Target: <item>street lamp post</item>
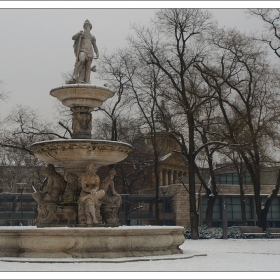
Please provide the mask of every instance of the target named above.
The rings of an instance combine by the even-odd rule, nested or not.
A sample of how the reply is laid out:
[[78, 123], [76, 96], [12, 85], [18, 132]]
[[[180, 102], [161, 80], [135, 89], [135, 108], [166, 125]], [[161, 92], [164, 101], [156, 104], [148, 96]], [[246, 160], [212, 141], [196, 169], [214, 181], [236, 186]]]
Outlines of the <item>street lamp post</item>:
[[167, 187], [165, 185], [163, 188], [162, 186], [163, 201], [163, 225], [165, 225], [165, 195], [167, 191]]

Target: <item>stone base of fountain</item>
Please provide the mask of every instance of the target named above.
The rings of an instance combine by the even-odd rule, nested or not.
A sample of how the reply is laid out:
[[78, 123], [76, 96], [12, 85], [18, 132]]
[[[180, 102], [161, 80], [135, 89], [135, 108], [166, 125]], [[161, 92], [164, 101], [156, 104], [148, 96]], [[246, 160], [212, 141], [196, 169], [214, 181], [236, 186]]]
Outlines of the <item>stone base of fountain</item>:
[[153, 256], [177, 254], [181, 254], [182, 250], [179, 247], [185, 240], [183, 233], [184, 228], [176, 226], [123, 226], [115, 228], [97, 228], [93, 227], [85, 228], [52, 227], [46, 228], [39, 228], [31, 227], [2, 227], [0, 230], [0, 257], [46, 258], [113, 258], [130, 257]]

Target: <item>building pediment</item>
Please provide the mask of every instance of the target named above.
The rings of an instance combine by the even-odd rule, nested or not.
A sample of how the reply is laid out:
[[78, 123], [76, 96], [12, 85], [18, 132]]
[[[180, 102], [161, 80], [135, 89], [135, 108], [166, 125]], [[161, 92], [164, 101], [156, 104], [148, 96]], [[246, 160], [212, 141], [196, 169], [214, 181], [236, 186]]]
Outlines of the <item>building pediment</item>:
[[176, 166], [187, 167], [188, 165], [186, 158], [179, 152], [175, 151], [172, 151], [168, 153], [160, 158], [159, 161], [161, 165], [171, 165]]

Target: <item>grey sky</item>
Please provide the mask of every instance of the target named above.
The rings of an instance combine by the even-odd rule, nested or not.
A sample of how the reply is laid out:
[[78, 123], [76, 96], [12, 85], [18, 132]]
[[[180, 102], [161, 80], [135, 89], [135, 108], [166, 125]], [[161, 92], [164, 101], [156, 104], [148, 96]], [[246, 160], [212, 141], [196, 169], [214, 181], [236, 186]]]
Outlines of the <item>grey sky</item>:
[[[83, 24], [86, 19], [90, 20], [93, 26], [91, 33], [96, 37], [100, 55], [105, 49], [112, 51], [127, 44], [125, 40], [130, 31], [130, 24], [135, 22], [142, 24], [149, 23], [149, 19], [154, 15], [156, 9], [132, 9], [117, 8], [113, 9], [0, 9], [1, 66], [0, 71], [0, 80], [4, 82], [4, 90], [10, 92], [10, 98], [5, 102], [0, 102], [0, 118], [2, 118], [17, 104], [27, 105], [38, 110], [41, 115], [50, 119], [54, 112], [55, 99], [49, 95], [50, 90], [63, 84], [61, 73], [73, 70], [75, 58], [71, 36], [83, 29]], [[210, 9], [220, 26], [235, 27], [241, 31], [251, 31], [262, 27], [262, 23], [254, 18], [248, 19], [244, 9]], [[92, 83], [103, 85], [103, 82], [95, 79], [92, 72], [91, 79]]]

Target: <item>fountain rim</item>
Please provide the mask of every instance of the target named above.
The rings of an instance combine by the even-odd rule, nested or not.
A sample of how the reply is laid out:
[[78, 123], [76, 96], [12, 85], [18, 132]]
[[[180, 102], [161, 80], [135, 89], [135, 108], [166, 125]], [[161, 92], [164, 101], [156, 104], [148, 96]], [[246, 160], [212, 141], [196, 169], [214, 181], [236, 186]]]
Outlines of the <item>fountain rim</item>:
[[57, 90], [65, 89], [70, 88], [91, 88], [102, 89], [112, 92], [110, 93], [114, 93], [113, 90], [112, 90], [108, 87], [95, 85], [89, 84], [70, 84], [68, 85], [62, 85], [62, 86], [51, 89], [50, 93], [51, 93]]
[[126, 146], [130, 148], [132, 148], [132, 145], [129, 144], [124, 142], [118, 141], [107, 140], [89, 139], [55, 139], [53, 140], [46, 140], [38, 142], [32, 144], [31, 147], [36, 145], [45, 144], [53, 143], [58, 142], [58, 143], [60, 142], [64, 143], [69, 142], [89, 142], [95, 144], [120, 144]]

